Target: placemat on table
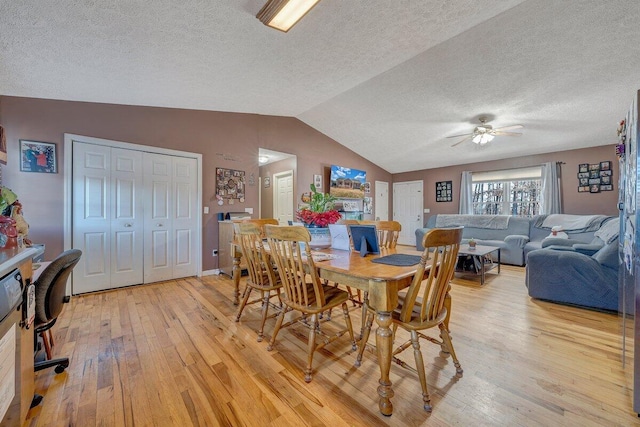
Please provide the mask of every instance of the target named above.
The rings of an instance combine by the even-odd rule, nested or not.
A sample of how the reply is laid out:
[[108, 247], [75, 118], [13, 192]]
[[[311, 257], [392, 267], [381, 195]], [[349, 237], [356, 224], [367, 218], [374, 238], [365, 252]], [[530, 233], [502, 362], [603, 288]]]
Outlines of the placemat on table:
[[414, 265], [419, 263], [421, 257], [420, 255], [398, 254], [391, 254], [378, 258], [372, 259], [372, 262], [390, 265], [399, 266], [409, 266]]

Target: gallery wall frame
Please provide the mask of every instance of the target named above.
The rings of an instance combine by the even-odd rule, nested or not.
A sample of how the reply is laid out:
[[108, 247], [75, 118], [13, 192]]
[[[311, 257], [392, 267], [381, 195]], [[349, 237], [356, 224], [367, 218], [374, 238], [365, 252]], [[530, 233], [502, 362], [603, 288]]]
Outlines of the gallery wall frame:
[[441, 181], [436, 183], [436, 202], [453, 202], [452, 191], [452, 181]]
[[591, 193], [598, 193], [602, 191], [613, 191], [612, 174], [612, 161], [600, 161], [602, 162], [591, 164], [586, 163], [580, 164], [579, 163], [577, 176], [578, 180], [578, 192]]
[[20, 170], [24, 172], [57, 173], [56, 144], [47, 142], [27, 140], [20, 139]]

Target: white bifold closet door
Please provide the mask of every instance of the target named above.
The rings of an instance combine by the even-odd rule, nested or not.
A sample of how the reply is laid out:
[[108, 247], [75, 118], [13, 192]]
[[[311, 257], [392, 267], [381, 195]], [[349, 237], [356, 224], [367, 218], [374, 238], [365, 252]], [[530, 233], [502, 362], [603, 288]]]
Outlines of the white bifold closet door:
[[197, 161], [192, 159], [77, 142], [73, 142], [73, 247], [83, 250], [83, 257], [74, 270], [73, 294], [196, 275], [196, 226]]
[[197, 219], [196, 213], [197, 203], [197, 160], [193, 159], [159, 154], [145, 153], [144, 159], [145, 181], [144, 203], [145, 207], [144, 218], [145, 227], [144, 240], [145, 249], [144, 270], [144, 283], [195, 275], [197, 270], [195, 253], [197, 249], [196, 233]]

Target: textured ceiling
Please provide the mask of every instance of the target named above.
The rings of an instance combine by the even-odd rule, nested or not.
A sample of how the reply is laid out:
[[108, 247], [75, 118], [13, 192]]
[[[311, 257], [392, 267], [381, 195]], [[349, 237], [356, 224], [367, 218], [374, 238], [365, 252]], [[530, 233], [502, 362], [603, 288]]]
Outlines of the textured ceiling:
[[[392, 173], [614, 143], [617, 121], [625, 114], [634, 92], [640, 88], [640, 3], [636, 0], [449, 0], [323, 0], [286, 35], [263, 25], [254, 17], [266, 0], [115, 0], [107, 2], [92, 0], [0, 0], [0, 91], [1, 95], [295, 116]], [[452, 148], [456, 140], [445, 136], [470, 132], [481, 114], [491, 117], [493, 127], [524, 124], [523, 137], [499, 137], [482, 148], [468, 141]]]

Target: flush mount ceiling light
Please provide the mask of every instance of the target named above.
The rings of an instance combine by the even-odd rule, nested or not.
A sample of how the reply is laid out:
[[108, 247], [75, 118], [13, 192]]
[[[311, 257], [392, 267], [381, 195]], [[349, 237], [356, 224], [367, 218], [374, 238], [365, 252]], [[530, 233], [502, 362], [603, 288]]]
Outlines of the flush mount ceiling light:
[[318, 0], [268, 0], [256, 16], [261, 22], [268, 26], [284, 32], [287, 32], [320, 1]]
[[263, 164], [268, 162], [270, 157], [262, 155], [264, 156], [259, 156], [259, 158], [258, 159], [260, 164]]

